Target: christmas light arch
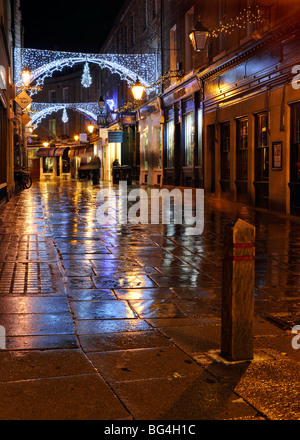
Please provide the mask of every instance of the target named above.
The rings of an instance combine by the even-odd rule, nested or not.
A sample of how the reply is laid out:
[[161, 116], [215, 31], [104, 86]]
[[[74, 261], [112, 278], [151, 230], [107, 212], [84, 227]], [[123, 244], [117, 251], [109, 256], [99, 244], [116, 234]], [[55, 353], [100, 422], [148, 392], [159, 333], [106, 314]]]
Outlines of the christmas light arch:
[[66, 115], [68, 110], [72, 110], [80, 113], [86, 116], [91, 119], [91, 121], [97, 122], [98, 115], [100, 114], [98, 104], [97, 102], [92, 102], [88, 103], [57, 103], [53, 104], [45, 103], [32, 103], [30, 111], [28, 112], [31, 118], [31, 122], [26, 125], [39, 125], [43, 119], [55, 112], [63, 110], [63, 117], [62, 121], [65, 123], [67, 122]]
[[[156, 80], [156, 74], [155, 67], [156, 63], [155, 54], [92, 54], [54, 51], [20, 48], [14, 48], [15, 72], [15, 84], [20, 87], [22, 86], [21, 75], [23, 69], [28, 69], [31, 73], [31, 84], [35, 83], [37, 87], [43, 86], [44, 82], [47, 77], [52, 77], [55, 71], [61, 71], [66, 67], [72, 67], [76, 64], [83, 63], [86, 69], [89, 64], [96, 64], [103, 68], [108, 68], [111, 72], [117, 74], [131, 85], [135, 82], [138, 76], [144, 87], [148, 87]], [[32, 94], [37, 93], [32, 90]]]

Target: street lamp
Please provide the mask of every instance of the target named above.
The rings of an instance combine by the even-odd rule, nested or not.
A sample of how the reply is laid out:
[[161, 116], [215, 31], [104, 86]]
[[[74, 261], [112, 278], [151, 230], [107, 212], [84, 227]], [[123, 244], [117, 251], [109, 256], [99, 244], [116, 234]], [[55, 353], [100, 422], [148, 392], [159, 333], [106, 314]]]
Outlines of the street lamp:
[[90, 124], [87, 128], [90, 134], [93, 134], [95, 128], [94, 125]]
[[24, 87], [29, 87], [31, 80], [31, 74], [29, 70], [25, 69], [25, 71], [24, 69], [21, 75], [22, 79], [22, 80]]
[[205, 27], [202, 24], [199, 18], [198, 19], [197, 23], [194, 27], [189, 35], [189, 37], [193, 46], [194, 50], [200, 52], [198, 51], [204, 50], [209, 36], [209, 30]]
[[136, 101], [140, 101], [144, 92], [145, 88], [140, 82], [138, 78], [135, 84], [132, 88], [131, 91], [132, 89], [133, 96]]
[[105, 101], [102, 96], [101, 96], [98, 102], [99, 108], [101, 112], [103, 110], [105, 105]]

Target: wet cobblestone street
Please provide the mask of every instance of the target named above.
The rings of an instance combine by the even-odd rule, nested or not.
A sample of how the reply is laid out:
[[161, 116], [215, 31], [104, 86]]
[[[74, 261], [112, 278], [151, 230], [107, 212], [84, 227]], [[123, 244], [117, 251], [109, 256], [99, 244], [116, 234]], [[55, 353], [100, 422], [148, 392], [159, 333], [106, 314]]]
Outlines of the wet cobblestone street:
[[[229, 222], [241, 218], [256, 226], [256, 277], [255, 298], [256, 332], [262, 336], [255, 341], [257, 350], [263, 349], [264, 356], [276, 359], [273, 349], [288, 353], [293, 362], [299, 362], [299, 353], [290, 348], [290, 328], [300, 324], [300, 220], [278, 216], [237, 204], [211, 199], [206, 199], [204, 233], [200, 236], [185, 236], [183, 225], [146, 225], [100, 226], [96, 219], [98, 187], [82, 182], [63, 182], [57, 183], [37, 183], [29, 190], [16, 195], [0, 214], [0, 323], [6, 330], [7, 350], [0, 352], [2, 360], [0, 390], [3, 396], [0, 406], [0, 418], [9, 418], [17, 415], [21, 418], [46, 417], [126, 419], [135, 418], [208, 418], [211, 410], [208, 400], [200, 415], [190, 395], [212, 396], [216, 416], [223, 418], [265, 418], [268, 412], [262, 402], [250, 402], [241, 379], [241, 371], [236, 370], [239, 380], [232, 376], [230, 386], [224, 387], [224, 376], [209, 370], [207, 352], [219, 349], [221, 313], [221, 284], [223, 249], [223, 227]], [[41, 405], [37, 395], [47, 395], [47, 404]], [[236, 404], [236, 393], [245, 397]], [[142, 403], [149, 399], [148, 413]], [[14, 368], [4, 368], [13, 359]], [[179, 393], [181, 398], [179, 407], [175, 397]], [[15, 396], [13, 403], [8, 406], [11, 396]], [[294, 393], [299, 394], [298, 381]], [[205, 383], [205, 392], [198, 384]], [[23, 404], [29, 398], [32, 405]], [[161, 402], [154, 400], [159, 394]], [[293, 411], [299, 416], [299, 408]], [[77, 408], [78, 398], [82, 404]]]

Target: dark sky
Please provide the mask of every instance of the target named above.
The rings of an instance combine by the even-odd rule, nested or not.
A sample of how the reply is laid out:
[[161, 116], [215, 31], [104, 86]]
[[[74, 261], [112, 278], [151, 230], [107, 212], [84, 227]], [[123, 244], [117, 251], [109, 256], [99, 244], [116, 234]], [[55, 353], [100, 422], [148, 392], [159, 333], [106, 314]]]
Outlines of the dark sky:
[[122, 6], [127, 0], [87, 0], [83, 1], [73, 0], [53, 0], [50, 2], [43, 2], [40, 0], [21, 0], [21, 6], [24, 30], [24, 47], [29, 48], [94, 53], [98, 53], [102, 44], [105, 40]]

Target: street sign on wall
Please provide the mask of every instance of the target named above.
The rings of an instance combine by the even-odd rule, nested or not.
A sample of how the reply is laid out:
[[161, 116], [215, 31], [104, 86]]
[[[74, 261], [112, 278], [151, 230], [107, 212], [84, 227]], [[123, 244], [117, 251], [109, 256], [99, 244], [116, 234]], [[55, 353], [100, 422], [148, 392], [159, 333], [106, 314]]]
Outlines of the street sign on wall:
[[108, 143], [123, 143], [123, 132], [121, 131], [108, 131]]

